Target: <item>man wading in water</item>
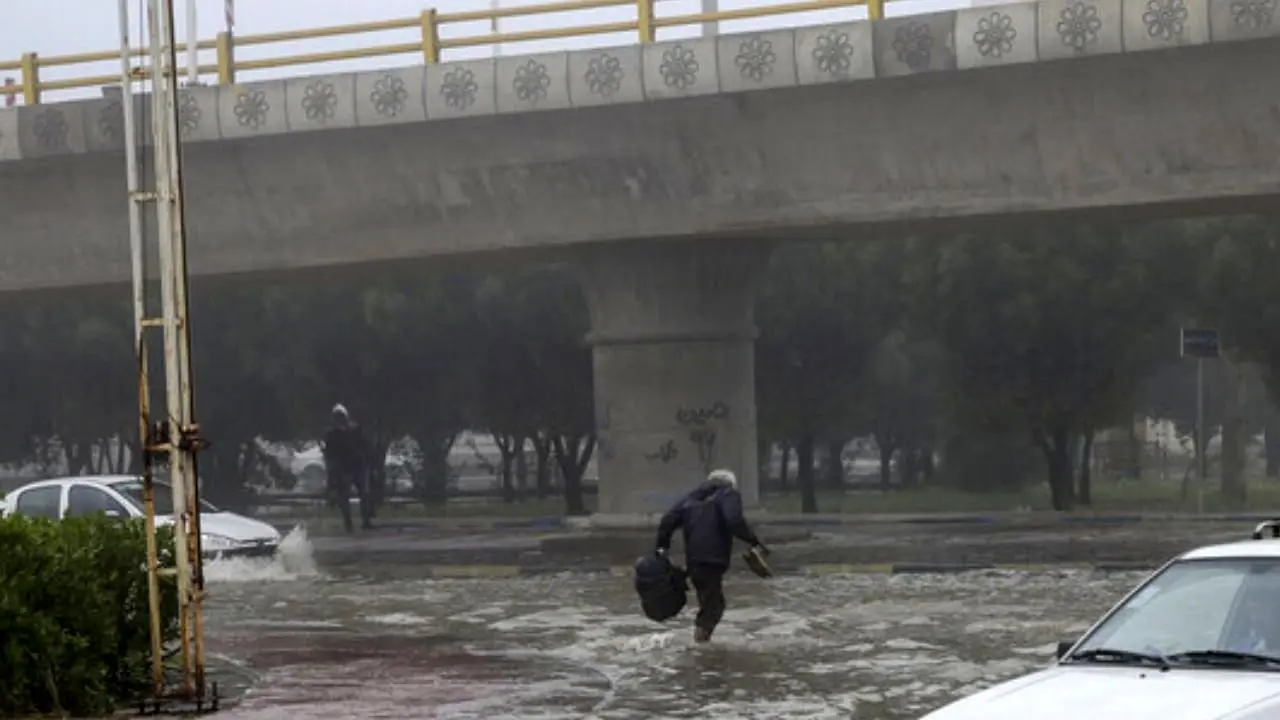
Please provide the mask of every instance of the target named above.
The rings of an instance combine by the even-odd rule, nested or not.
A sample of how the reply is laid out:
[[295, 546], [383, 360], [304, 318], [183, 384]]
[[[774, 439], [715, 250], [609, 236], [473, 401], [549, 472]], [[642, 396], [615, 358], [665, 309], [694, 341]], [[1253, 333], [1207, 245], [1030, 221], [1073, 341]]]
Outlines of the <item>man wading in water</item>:
[[325, 434], [323, 440], [323, 454], [326, 471], [328, 491], [331, 498], [335, 497], [342, 515], [346, 532], [353, 532], [350, 503], [352, 488], [358, 497], [363, 529], [372, 529], [372, 505], [367, 486], [367, 453], [363, 435], [359, 426], [351, 418], [346, 408], [341, 404], [336, 404], [332, 411], [332, 426]]
[[726, 602], [723, 590], [723, 575], [729, 569], [734, 536], [748, 543], [756, 556], [763, 557], [768, 552], [748, 525], [744, 517], [742, 500], [734, 473], [723, 468], [710, 472], [706, 481], [675, 504], [660, 520], [657, 538], [657, 552], [664, 555], [668, 552], [675, 529], [682, 528], [688, 574], [696, 592], [699, 608], [695, 621], [695, 642], [702, 643], [709, 641], [725, 610]]

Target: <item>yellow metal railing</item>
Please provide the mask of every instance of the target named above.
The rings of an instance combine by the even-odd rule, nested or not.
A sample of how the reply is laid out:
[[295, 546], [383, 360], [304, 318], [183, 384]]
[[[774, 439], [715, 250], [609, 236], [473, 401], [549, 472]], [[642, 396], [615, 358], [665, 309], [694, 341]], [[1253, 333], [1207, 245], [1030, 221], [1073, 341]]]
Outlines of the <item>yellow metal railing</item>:
[[[271, 69], [394, 55], [420, 53], [425, 63], [439, 63], [442, 51], [460, 48], [630, 32], [636, 32], [641, 43], [655, 42], [657, 29], [724, 21], [866, 6], [869, 19], [883, 18], [885, 0], [801, 0], [726, 11], [659, 17], [655, 12], [655, 0], [561, 0], [540, 4], [449, 13], [426, 9], [417, 17], [233, 37], [221, 32], [215, 41], [200, 41], [198, 49], [215, 51], [216, 63], [198, 67], [201, 74], [216, 74], [219, 84], [235, 84], [237, 72]], [[0, 61], [0, 77], [9, 72], [20, 73], [20, 82], [11, 86], [0, 85], [0, 101], [7, 95], [19, 95], [27, 105], [40, 104], [44, 92], [119, 84], [119, 74], [80, 76], [54, 80], [41, 80], [42, 69], [118, 61], [119, 50], [44, 57], [32, 52], [15, 61]], [[626, 6], [636, 9], [633, 20], [455, 37], [441, 37], [440, 29], [446, 25], [500, 19]], [[396, 30], [413, 30], [420, 33], [420, 40], [331, 51], [307, 53], [239, 61], [235, 60], [235, 49], [333, 37], [346, 37]], [[133, 55], [142, 56], [146, 52], [138, 48]], [[185, 44], [177, 49], [185, 56]]]

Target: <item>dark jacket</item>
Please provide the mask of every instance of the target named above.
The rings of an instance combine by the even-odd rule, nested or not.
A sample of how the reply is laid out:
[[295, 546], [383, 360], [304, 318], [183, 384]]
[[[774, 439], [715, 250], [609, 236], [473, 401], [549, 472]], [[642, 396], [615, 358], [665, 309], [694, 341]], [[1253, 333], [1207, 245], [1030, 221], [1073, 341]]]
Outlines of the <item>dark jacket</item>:
[[323, 439], [323, 455], [327, 470], [353, 474], [363, 473], [365, 465], [365, 451], [363, 434], [358, 424], [352, 422], [342, 426], [334, 426], [327, 431]]
[[740, 492], [733, 488], [704, 483], [676, 503], [661, 519], [658, 530], [657, 547], [665, 551], [669, 549], [673, 534], [678, 527], [683, 529], [686, 563], [712, 565], [728, 568], [730, 562], [734, 537], [755, 546], [760, 542], [745, 520]]

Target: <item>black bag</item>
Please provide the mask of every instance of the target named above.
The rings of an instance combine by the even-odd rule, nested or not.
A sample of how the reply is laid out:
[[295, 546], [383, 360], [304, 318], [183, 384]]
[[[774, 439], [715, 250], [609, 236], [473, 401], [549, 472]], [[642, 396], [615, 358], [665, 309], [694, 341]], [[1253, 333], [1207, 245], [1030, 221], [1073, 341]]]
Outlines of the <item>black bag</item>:
[[687, 574], [685, 570], [675, 565], [664, 555], [654, 553], [637, 560], [634, 566], [635, 588], [640, 598], [642, 610], [646, 617], [656, 622], [663, 622], [677, 616], [687, 604]]

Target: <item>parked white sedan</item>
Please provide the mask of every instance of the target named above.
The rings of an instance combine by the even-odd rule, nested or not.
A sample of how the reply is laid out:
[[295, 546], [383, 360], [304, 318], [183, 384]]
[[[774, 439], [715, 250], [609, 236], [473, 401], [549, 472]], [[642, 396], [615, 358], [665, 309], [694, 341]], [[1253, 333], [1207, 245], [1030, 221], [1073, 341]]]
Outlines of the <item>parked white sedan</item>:
[[[57, 519], [101, 513], [109, 517], [126, 518], [140, 518], [144, 517], [141, 479], [133, 476], [84, 476], [51, 479], [31, 483], [9, 493], [0, 504], [0, 513]], [[209, 503], [201, 501], [201, 544], [204, 557], [210, 559], [222, 557], [269, 557], [275, 554], [281, 541], [281, 534], [270, 524], [219, 509]], [[155, 512], [159, 526], [174, 523], [172, 487], [157, 480], [154, 484]]]
[[1059, 643], [1057, 661], [1053, 667], [992, 687], [925, 716], [924, 720], [1241, 720], [1269, 720], [1280, 718], [1280, 538], [1280, 520], [1259, 524], [1253, 540], [1199, 548], [1173, 559], [1130, 593], [1077, 641]]

